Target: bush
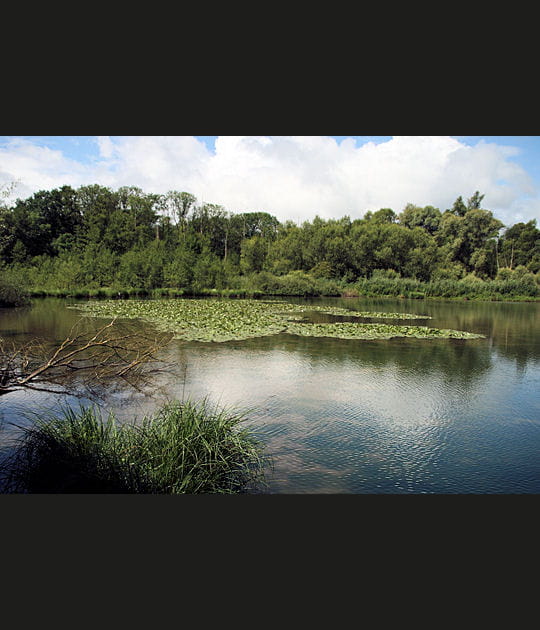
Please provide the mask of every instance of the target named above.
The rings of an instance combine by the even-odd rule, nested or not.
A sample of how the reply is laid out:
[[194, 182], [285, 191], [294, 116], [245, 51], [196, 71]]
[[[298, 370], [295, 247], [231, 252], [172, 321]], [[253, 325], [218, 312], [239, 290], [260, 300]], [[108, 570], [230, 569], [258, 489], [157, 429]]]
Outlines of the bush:
[[4, 269], [0, 269], [0, 307], [10, 307], [23, 306], [29, 303], [29, 293], [21, 286], [20, 279], [16, 277], [13, 273]]
[[398, 272], [393, 269], [374, 269], [371, 277], [374, 279], [386, 278], [393, 279], [399, 278], [402, 276]]
[[465, 274], [465, 268], [458, 261], [453, 263], [448, 263], [445, 265], [440, 265], [435, 268], [431, 276], [431, 281], [450, 280], [458, 280], [462, 278]]
[[500, 268], [496, 276], [495, 280], [498, 281], [505, 281], [510, 280], [513, 276], [514, 273], [512, 269], [505, 267], [501, 268]]

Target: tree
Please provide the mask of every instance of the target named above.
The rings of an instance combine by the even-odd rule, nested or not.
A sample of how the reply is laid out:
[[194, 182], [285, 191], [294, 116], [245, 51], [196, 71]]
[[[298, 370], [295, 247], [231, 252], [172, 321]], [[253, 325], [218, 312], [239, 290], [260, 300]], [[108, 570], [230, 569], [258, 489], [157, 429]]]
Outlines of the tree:
[[267, 258], [268, 268], [273, 272], [279, 274], [285, 274], [293, 270], [305, 269], [306, 270], [310, 269], [312, 265], [305, 264], [305, 256], [303, 230], [292, 221], [288, 221], [280, 227], [278, 236], [276, 240], [270, 243]]
[[29, 303], [28, 295], [21, 285], [20, 279], [11, 270], [3, 268], [0, 262], [0, 307], [10, 307], [23, 306]]
[[277, 218], [265, 212], [247, 212], [236, 215], [241, 223], [242, 231], [242, 238], [250, 238], [253, 236], [260, 235], [267, 239], [272, 240], [276, 238], [278, 232], [278, 228], [280, 224]]
[[[24, 248], [19, 247], [17, 255], [19, 259], [22, 251], [29, 257], [37, 256], [42, 254], [55, 255], [53, 241], [64, 234], [74, 235], [78, 233], [82, 222], [82, 217], [77, 202], [76, 191], [67, 185], [51, 191], [38, 191], [29, 198], [25, 200], [18, 199], [10, 214], [9, 227], [11, 233], [10, 244], [14, 247], [18, 240]], [[10, 261], [13, 255], [13, 250], [4, 249], [3, 255]], [[6, 217], [4, 212], [2, 221], [6, 222]]]
[[377, 223], [395, 223], [397, 219], [396, 213], [390, 208], [382, 208], [371, 214], [370, 221]]
[[196, 204], [196, 197], [190, 193], [184, 191], [180, 192], [171, 190], [161, 197], [159, 204], [160, 210], [173, 219], [180, 227], [182, 230], [187, 217], [190, 210]]
[[459, 196], [454, 203], [451, 210], [447, 211], [457, 216], [464, 216], [468, 208], [467, 207], [463, 201], [463, 200], [462, 196]]
[[411, 229], [417, 227], [421, 227], [430, 234], [435, 234], [439, 228], [441, 217], [441, 213], [439, 209], [429, 205], [424, 207], [415, 206], [414, 204], [408, 203], [399, 216], [399, 223]]
[[211, 251], [209, 247], [205, 246], [195, 260], [193, 271], [192, 287], [198, 291], [213, 288], [223, 288], [225, 278], [225, 274], [222, 261]]
[[479, 207], [484, 196], [477, 191], [468, 201], [467, 207], [463, 203], [461, 197], [457, 199], [452, 210], [448, 210], [442, 215], [439, 229], [436, 234], [437, 241], [441, 249], [442, 258], [445, 264], [456, 263], [462, 264], [468, 272], [478, 271], [485, 276], [494, 277], [496, 273], [497, 245], [496, 239], [500, 230], [504, 227], [501, 221], [495, 218], [491, 211]]
[[242, 241], [240, 261], [240, 267], [243, 273], [246, 274], [252, 272], [261, 272], [264, 266], [266, 255], [266, 245], [263, 238], [257, 235], [243, 241]]
[[15, 241], [13, 226], [12, 213], [7, 203], [7, 200], [17, 184], [15, 182], [0, 184], [0, 260], [7, 259]]
[[81, 281], [84, 286], [92, 286], [96, 287], [105, 286], [111, 286], [116, 279], [119, 266], [120, 256], [106, 246], [91, 242], [88, 244], [83, 253], [79, 258], [79, 263], [81, 270]]
[[224, 258], [225, 254], [226, 241], [228, 241], [227, 227], [228, 223], [228, 214], [223, 206], [211, 203], [205, 203], [194, 208], [192, 217], [190, 223], [190, 228], [202, 237], [206, 237], [205, 242], [213, 253], [220, 258]]
[[[122, 254], [126, 247], [121, 233], [113, 234], [110, 228], [120, 210], [118, 194], [109, 188], [95, 184], [81, 187], [77, 189], [77, 204], [82, 215], [82, 224], [81, 239], [84, 245], [93, 244], [107, 247]], [[118, 224], [113, 224], [116, 229]]]
[[128, 234], [132, 236], [129, 239], [130, 247], [137, 245], [142, 245], [154, 238], [157, 219], [157, 210], [159, 206], [161, 196], [156, 194], [144, 193], [140, 188], [133, 186], [124, 186], [119, 188], [117, 192], [119, 201], [120, 208], [128, 219], [127, 224]]
[[526, 266], [531, 272], [535, 273], [540, 270], [540, 231], [536, 226], [536, 220], [534, 219], [526, 223], [520, 222], [508, 228], [501, 237], [499, 241], [498, 253], [499, 257], [500, 267], [506, 267], [512, 269], [519, 265]]
[[332, 272], [332, 277], [347, 277], [350, 275], [351, 267], [351, 253], [350, 238], [335, 236], [327, 240], [326, 251], [326, 255], [324, 260], [328, 265]]
[[435, 238], [426, 230], [419, 227], [415, 227], [409, 233], [410, 239], [407, 250], [402, 263], [401, 274], [405, 277], [409, 277], [426, 282], [430, 280], [440, 255]]
[[197, 259], [197, 253], [189, 246], [189, 242], [186, 242], [176, 248], [169, 260], [165, 264], [163, 270], [164, 286], [179, 288], [187, 288], [192, 285], [194, 269]]
[[[465, 245], [465, 257], [462, 261], [470, 271], [477, 269], [481, 269], [484, 274], [494, 277], [496, 273], [495, 264], [495, 239], [503, 226], [502, 222], [494, 218], [490, 211], [472, 207], [467, 212], [463, 218], [462, 231], [462, 235]], [[482, 258], [477, 252], [483, 251]], [[473, 261], [473, 256], [476, 252], [476, 259]]]
[[468, 210], [479, 209], [481, 208], [481, 203], [485, 195], [480, 195], [479, 191], [477, 191], [468, 199], [467, 208]]

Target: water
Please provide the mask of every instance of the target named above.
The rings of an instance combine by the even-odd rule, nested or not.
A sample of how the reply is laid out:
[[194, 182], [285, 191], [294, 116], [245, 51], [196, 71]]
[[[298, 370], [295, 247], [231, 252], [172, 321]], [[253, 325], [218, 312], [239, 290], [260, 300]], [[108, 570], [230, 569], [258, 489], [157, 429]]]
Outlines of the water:
[[[124, 389], [107, 395], [104, 403], [122, 418], [143, 417], [168, 398], [207, 398], [222, 405], [249, 408], [247, 424], [264, 443], [274, 466], [268, 474], [268, 493], [390, 493], [394, 494], [449, 493], [538, 493], [540, 489], [540, 304], [323, 298], [308, 301], [365, 310], [418, 313], [432, 316], [426, 325], [485, 334], [485, 340], [432, 340], [410, 339], [367, 341], [301, 337], [283, 334], [238, 342], [208, 344], [174, 341], [162, 355], [172, 365], [168, 373], [159, 377], [150, 397]], [[58, 343], [80, 316], [62, 300], [36, 300], [30, 309], [0, 309], [0, 334], [15, 340], [39, 335]], [[0, 419], [6, 422], [0, 437], [4, 445], [11, 445], [17, 434], [9, 426], [9, 422], [25, 423], [24, 410], [58, 408], [59, 397], [35, 392], [15, 392], [0, 397]], [[300, 304], [307, 300], [289, 299]]]

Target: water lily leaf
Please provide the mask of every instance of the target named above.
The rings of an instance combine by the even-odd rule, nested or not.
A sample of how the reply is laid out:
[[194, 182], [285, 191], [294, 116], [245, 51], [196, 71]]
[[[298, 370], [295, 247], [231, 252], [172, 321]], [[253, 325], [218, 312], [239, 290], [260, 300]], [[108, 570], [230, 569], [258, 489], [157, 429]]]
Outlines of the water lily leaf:
[[309, 313], [318, 313], [341, 317], [381, 319], [428, 319], [428, 316], [400, 313], [387, 313], [349, 310], [339, 307], [291, 304], [277, 300], [219, 299], [158, 299], [154, 300], [108, 300], [72, 305], [90, 316], [101, 317], [137, 318], [151, 322], [158, 330], [174, 333], [175, 337], [189, 341], [212, 342], [220, 343], [276, 334], [283, 332], [302, 336], [333, 337], [347, 339], [390, 339], [396, 337], [472, 339], [483, 336], [462, 331], [444, 330], [422, 326], [408, 326], [391, 324], [338, 321], [331, 323], [319, 323], [309, 322]]

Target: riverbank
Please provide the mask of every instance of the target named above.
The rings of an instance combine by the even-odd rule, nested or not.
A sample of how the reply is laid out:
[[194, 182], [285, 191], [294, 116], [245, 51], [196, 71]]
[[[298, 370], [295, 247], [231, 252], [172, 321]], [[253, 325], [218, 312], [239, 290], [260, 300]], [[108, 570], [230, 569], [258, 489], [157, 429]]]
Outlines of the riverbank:
[[155, 286], [150, 282], [142, 286], [127, 286], [116, 282], [106, 286], [63, 283], [57, 278], [51, 277], [39, 284], [22, 273], [4, 270], [0, 279], [0, 306], [22, 305], [27, 297], [51, 297], [81, 299], [106, 299], [140, 297], [161, 298], [200, 297], [261, 298], [270, 297], [373, 297], [419, 299], [445, 299], [495, 301], [540, 301], [540, 273], [532, 274], [516, 270], [509, 275], [486, 281], [472, 274], [460, 279], [436, 279], [428, 282], [380, 271], [367, 278], [362, 277], [355, 279], [318, 277], [310, 273], [299, 271], [278, 275], [265, 271], [243, 275], [235, 275], [215, 285]]
[[422, 283], [411, 279], [401, 283], [373, 280], [363, 280], [329, 290], [325, 287], [322, 291], [316, 284], [299, 287], [266, 287], [266, 290], [256, 289], [220, 289], [212, 288], [197, 290], [190, 288], [176, 288], [164, 287], [151, 289], [132, 287], [113, 287], [62, 289], [45, 289], [33, 288], [26, 291], [31, 298], [49, 297], [83, 299], [171, 298], [192, 297], [250, 298], [297, 297], [339, 297], [350, 298], [373, 297], [409, 299], [464, 300], [498, 302], [502, 301], [517, 302], [540, 302], [540, 289], [536, 287], [494, 281], [477, 283], [455, 281], [432, 283]]

